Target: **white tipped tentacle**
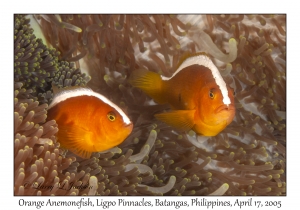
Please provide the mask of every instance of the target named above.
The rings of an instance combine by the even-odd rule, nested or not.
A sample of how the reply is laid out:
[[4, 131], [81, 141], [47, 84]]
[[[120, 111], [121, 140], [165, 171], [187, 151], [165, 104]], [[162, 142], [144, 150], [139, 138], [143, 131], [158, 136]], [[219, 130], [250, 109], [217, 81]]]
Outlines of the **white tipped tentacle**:
[[229, 188], [229, 185], [226, 183], [225, 183], [222, 185], [216, 190], [210, 194], [208, 195], [212, 196], [216, 195], [216, 196], [220, 195], [218, 196], [223, 195], [224, 195]]

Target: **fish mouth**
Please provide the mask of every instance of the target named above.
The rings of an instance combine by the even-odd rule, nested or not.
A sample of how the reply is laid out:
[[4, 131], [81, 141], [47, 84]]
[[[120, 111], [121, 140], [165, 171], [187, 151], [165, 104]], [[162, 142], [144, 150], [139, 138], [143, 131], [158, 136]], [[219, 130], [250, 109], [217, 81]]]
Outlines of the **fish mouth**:
[[234, 111], [235, 110], [235, 106], [232, 104], [228, 104], [230, 105], [222, 105], [216, 109], [216, 111], [217, 113], [223, 111]]

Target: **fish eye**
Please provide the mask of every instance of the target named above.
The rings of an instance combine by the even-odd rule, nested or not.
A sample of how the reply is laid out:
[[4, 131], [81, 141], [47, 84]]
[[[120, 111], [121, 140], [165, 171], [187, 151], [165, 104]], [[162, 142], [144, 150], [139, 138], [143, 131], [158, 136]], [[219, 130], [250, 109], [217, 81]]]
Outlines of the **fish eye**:
[[214, 95], [213, 90], [212, 88], [209, 92], [209, 97], [212, 99], [214, 99]]
[[111, 121], [115, 121], [116, 117], [114, 112], [110, 112], [107, 114], [107, 118]]

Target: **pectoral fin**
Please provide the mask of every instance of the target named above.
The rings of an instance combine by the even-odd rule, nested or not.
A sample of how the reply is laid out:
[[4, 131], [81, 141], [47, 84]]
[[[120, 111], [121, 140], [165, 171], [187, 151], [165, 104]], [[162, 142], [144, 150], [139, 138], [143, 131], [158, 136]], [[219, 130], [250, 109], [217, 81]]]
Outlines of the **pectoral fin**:
[[62, 147], [63, 147], [71, 151], [75, 154], [85, 159], [89, 159], [92, 153], [97, 151], [90, 151], [94, 148], [90, 144], [90, 140], [92, 137], [92, 132], [88, 131], [84, 129], [79, 126], [73, 125], [59, 125], [58, 137], [58, 141], [61, 143]]
[[171, 126], [176, 128], [182, 131], [189, 131], [194, 125], [194, 116], [195, 110], [174, 110], [176, 111], [165, 112], [167, 113], [156, 114], [155, 117], [160, 120]]

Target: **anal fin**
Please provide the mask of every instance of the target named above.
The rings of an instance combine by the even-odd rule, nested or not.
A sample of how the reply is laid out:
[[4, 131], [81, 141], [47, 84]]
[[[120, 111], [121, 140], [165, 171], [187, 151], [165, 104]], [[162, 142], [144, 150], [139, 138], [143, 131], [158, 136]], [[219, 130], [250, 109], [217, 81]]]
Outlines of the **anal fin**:
[[182, 131], [189, 131], [194, 125], [194, 116], [195, 110], [176, 110], [168, 112], [157, 114], [155, 116], [158, 120], [162, 121], [169, 125], [178, 129]]

